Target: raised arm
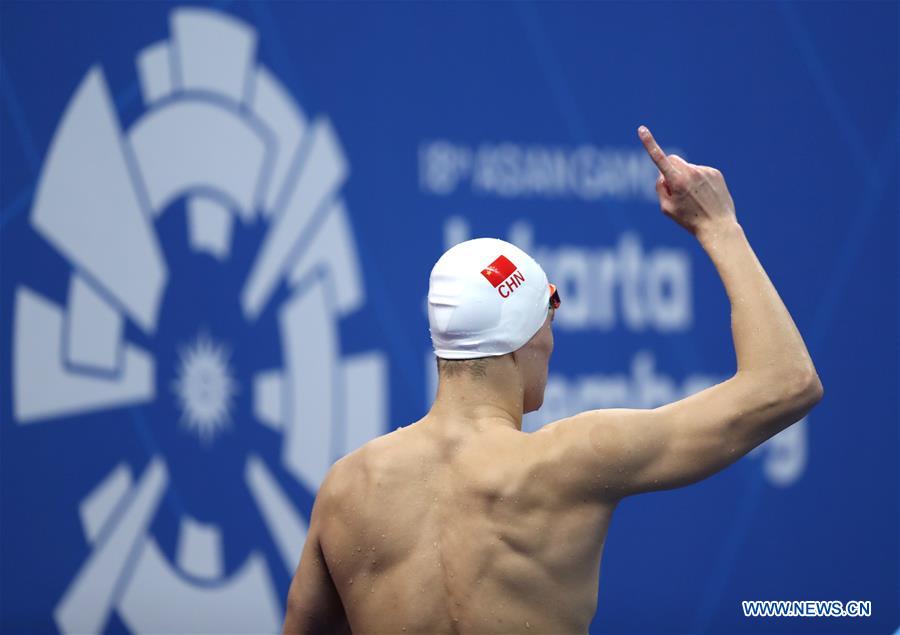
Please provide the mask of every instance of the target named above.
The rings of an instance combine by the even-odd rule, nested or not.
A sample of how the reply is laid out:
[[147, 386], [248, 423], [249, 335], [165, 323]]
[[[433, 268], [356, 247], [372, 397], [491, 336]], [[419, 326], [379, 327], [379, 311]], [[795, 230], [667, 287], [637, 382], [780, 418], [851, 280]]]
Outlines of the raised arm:
[[788, 311], [751, 248], [736, 218], [734, 205], [721, 173], [713, 168], [690, 164], [676, 155], [666, 155], [643, 125], [638, 135], [660, 171], [656, 186], [662, 211], [696, 237], [717, 268], [731, 303], [732, 330], [738, 369], [732, 378], [677, 402], [650, 410], [594, 410], [546, 426], [540, 433], [552, 438], [551, 444], [568, 465], [578, 465], [575, 487], [614, 497], [690, 484], [721, 470], [775, 434], [802, 418], [823, 396], [823, 389], [804, 343]]

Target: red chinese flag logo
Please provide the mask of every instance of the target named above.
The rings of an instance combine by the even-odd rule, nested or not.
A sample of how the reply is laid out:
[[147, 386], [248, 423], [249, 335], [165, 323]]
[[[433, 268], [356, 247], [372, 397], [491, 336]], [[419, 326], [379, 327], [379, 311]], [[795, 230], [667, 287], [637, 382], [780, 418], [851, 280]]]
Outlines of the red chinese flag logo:
[[480, 272], [491, 284], [495, 288], [510, 276], [517, 268], [511, 261], [501, 254], [497, 259], [492, 262], [489, 266]]

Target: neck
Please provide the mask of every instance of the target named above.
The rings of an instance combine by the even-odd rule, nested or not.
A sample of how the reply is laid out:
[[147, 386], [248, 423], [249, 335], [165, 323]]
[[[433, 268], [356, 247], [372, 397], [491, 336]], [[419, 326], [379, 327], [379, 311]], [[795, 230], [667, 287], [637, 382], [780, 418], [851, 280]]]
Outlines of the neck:
[[524, 388], [513, 356], [503, 356], [489, 360], [484, 376], [475, 377], [467, 372], [449, 376], [445, 375], [440, 377], [437, 395], [429, 415], [444, 421], [455, 421], [469, 425], [473, 424], [479, 427], [500, 425], [521, 430], [522, 424]]

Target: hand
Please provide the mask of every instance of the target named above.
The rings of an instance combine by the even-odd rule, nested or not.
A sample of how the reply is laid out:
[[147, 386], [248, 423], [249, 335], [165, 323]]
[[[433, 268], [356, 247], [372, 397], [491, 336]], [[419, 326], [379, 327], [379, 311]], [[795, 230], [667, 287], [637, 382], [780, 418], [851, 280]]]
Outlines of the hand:
[[721, 172], [714, 168], [688, 163], [677, 155], [666, 155], [644, 125], [637, 130], [645, 148], [660, 171], [656, 184], [662, 212], [699, 239], [704, 234], [723, 224], [736, 223], [734, 204]]

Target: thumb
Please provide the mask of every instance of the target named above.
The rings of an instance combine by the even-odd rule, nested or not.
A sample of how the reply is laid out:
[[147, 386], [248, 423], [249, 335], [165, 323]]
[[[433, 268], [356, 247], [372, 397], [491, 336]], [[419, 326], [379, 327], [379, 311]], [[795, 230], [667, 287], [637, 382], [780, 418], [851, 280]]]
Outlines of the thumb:
[[671, 196], [671, 191], [667, 182], [665, 178], [661, 172], [657, 178], [656, 185], [656, 190], [657, 194], [661, 197], [666, 196]]

